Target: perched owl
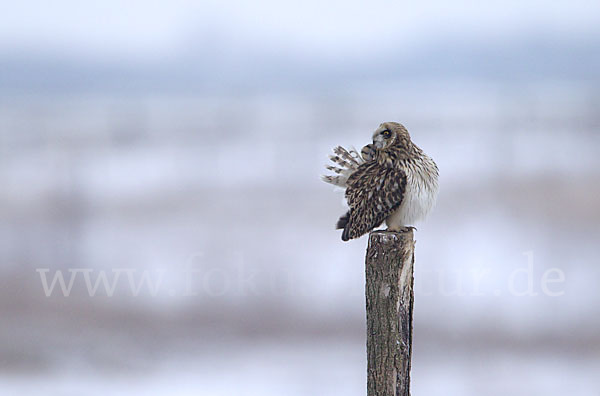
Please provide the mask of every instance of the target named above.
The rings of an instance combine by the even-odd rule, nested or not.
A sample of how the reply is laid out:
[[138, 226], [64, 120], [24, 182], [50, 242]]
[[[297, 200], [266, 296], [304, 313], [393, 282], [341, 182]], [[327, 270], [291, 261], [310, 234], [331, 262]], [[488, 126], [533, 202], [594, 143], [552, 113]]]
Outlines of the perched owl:
[[322, 177], [325, 182], [344, 188], [349, 210], [337, 221], [337, 229], [342, 229], [342, 241], [357, 238], [379, 226], [385, 221], [390, 231], [399, 231], [425, 217], [435, 204], [438, 187], [438, 168], [434, 161], [412, 142], [407, 129], [401, 124], [394, 122], [387, 122], [380, 125], [373, 135], [373, 143], [365, 146], [359, 155], [353, 148], [349, 151], [341, 147], [334, 148], [335, 155], [329, 158], [338, 166], [326, 166], [338, 175]]

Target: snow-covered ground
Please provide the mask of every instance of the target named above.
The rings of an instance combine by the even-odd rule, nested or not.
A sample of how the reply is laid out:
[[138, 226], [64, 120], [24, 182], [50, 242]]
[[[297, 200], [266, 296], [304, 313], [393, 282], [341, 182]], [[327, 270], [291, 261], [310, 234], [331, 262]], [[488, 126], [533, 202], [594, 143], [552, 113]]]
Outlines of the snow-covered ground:
[[[364, 345], [357, 340], [350, 342], [332, 339], [325, 342], [307, 339], [299, 341], [250, 343], [239, 349], [221, 344], [222, 350], [207, 356], [173, 356], [144, 371], [95, 372], [75, 367], [44, 373], [5, 375], [1, 377], [3, 394], [50, 395], [136, 395], [153, 396], [172, 395], [176, 396], [193, 395], [221, 396], [238, 395], [308, 395], [325, 396], [341, 394], [355, 396], [366, 394], [366, 374]], [[417, 350], [413, 361], [412, 388], [414, 393], [429, 395], [467, 396], [488, 395], [530, 395], [534, 394], [596, 396], [599, 389], [598, 374], [600, 367], [598, 359], [584, 356], [564, 356], [551, 352], [530, 355], [513, 351], [473, 352], [463, 355], [439, 348], [438, 353], [424, 355]]]

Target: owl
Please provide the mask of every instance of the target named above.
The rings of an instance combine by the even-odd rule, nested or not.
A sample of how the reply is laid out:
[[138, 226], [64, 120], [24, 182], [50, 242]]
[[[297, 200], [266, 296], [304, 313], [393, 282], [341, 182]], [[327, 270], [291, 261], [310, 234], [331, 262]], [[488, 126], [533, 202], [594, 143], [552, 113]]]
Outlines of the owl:
[[347, 150], [339, 146], [334, 149], [334, 154], [329, 158], [338, 166], [326, 166], [337, 175], [322, 176], [325, 182], [344, 188], [349, 209], [337, 222], [337, 229], [342, 229], [342, 241], [357, 238], [379, 226], [385, 221], [389, 231], [399, 231], [413, 225], [427, 215], [435, 204], [438, 188], [438, 168], [435, 162], [413, 143], [407, 130], [403, 125], [395, 122], [387, 122], [380, 125], [373, 135], [373, 143], [365, 146], [360, 153], [353, 149]]

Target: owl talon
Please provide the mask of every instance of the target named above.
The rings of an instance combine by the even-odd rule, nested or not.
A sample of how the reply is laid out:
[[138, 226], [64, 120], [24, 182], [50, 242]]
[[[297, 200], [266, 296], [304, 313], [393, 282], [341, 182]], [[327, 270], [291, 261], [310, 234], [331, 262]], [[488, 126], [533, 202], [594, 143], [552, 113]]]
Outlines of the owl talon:
[[364, 161], [368, 162], [374, 160], [376, 156], [376, 149], [374, 145], [372, 144], [367, 144], [367, 145], [363, 147], [361, 151], [361, 155]]
[[388, 227], [387, 231], [393, 232], [404, 233], [408, 232], [417, 231], [417, 228], [413, 226], [403, 226], [405, 227], [394, 228]]

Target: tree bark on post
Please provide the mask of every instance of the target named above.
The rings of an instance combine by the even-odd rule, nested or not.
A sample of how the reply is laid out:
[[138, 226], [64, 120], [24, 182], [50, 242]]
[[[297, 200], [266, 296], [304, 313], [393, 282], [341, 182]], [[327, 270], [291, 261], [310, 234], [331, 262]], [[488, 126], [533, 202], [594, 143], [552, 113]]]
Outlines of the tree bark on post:
[[410, 376], [412, 345], [413, 293], [414, 236], [411, 228], [401, 232], [375, 231], [370, 234], [366, 257], [366, 304], [367, 326], [367, 396], [410, 396]]

